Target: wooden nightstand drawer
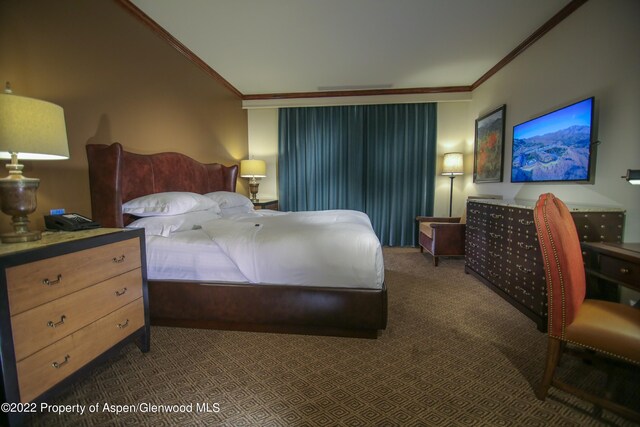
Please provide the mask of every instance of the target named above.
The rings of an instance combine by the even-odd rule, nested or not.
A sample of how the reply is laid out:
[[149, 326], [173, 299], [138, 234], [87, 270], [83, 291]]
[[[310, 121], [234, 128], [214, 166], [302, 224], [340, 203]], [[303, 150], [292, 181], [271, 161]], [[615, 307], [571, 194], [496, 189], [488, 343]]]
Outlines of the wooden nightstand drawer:
[[110, 244], [29, 263], [6, 269], [6, 276], [11, 315], [17, 314], [76, 291], [83, 288], [140, 267], [141, 259], [139, 243], [138, 239], [130, 239]]
[[70, 335], [27, 358], [17, 364], [18, 380], [21, 402], [27, 402], [35, 398], [59, 382], [126, 337], [145, 325], [143, 298], [139, 298], [133, 302]]
[[[142, 280], [141, 271], [139, 268], [86, 288], [66, 296], [13, 316], [11, 320], [14, 339], [14, 348], [17, 362], [43, 348], [112, 312], [136, 299], [142, 297]], [[99, 304], [94, 303], [99, 300]]]

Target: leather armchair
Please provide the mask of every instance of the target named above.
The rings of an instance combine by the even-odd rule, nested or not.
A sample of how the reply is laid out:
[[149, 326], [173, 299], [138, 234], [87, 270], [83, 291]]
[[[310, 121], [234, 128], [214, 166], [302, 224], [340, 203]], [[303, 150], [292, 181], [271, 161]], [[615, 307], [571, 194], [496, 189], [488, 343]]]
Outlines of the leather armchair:
[[438, 258], [441, 256], [464, 256], [465, 252], [465, 234], [466, 226], [461, 217], [435, 217], [419, 216], [415, 218], [419, 225], [419, 243], [421, 252], [428, 251], [433, 257], [434, 266], [438, 267]]

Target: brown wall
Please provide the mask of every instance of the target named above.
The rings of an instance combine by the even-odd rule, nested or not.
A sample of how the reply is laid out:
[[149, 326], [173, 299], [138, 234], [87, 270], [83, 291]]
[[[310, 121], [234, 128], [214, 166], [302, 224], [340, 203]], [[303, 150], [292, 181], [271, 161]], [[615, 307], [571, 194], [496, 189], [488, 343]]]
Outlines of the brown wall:
[[[143, 153], [174, 151], [186, 154], [204, 162], [236, 163], [248, 154], [247, 116], [241, 105], [241, 100], [185, 58], [113, 1], [49, 0], [1, 0], [0, 5], [0, 81], [10, 81], [15, 94], [50, 101], [64, 108], [71, 159], [62, 161], [25, 162], [25, 176], [42, 179], [38, 195], [38, 210], [30, 216], [33, 228], [43, 228], [43, 215], [53, 208], [64, 208], [68, 211], [91, 215], [87, 164], [85, 146], [88, 142], [103, 143], [119, 142], [129, 151]], [[8, 230], [9, 217], [0, 215], [0, 230]], [[247, 193], [243, 182], [238, 181], [238, 191]]]

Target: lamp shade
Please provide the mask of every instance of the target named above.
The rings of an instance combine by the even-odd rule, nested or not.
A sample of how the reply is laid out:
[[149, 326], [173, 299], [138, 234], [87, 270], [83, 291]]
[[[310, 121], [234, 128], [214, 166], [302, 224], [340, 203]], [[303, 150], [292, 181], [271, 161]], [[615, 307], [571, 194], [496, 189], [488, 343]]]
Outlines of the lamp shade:
[[442, 173], [442, 175], [452, 176], [459, 175], [463, 175], [463, 154], [458, 152], [444, 154]]
[[240, 173], [241, 177], [258, 178], [262, 177], [266, 177], [266, 165], [265, 161], [261, 160], [256, 160], [253, 159], [249, 160], [242, 160], [240, 167]]
[[17, 153], [19, 159], [36, 160], [46, 160], [65, 159], [69, 158], [69, 150], [63, 108], [48, 102], [6, 93], [0, 93], [0, 159], [10, 159], [12, 153]]

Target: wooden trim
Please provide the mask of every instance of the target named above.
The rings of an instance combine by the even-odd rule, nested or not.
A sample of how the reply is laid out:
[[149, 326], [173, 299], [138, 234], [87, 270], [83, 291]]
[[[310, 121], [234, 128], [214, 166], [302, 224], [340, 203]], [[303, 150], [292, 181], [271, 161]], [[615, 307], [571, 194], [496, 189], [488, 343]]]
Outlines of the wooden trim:
[[442, 93], [467, 92], [471, 91], [471, 86], [446, 86], [444, 87], [431, 87], [415, 88], [393, 89], [352, 90], [334, 91], [283, 93], [260, 94], [244, 95], [242, 100], [259, 100], [282, 99], [322, 98], [335, 97], [366, 96], [393, 95], [427, 94]]
[[199, 57], [161, 26], [142, 11], [129, 0], [115, 0], [115, 2], [121, 6], [168, 43], [184, 56], [236, 95], [239, 98], [243, 98], [242, 93], [207, 64]]
[[546, 34], [581, 6], [589, 0], [573, 0], [540, 27], [519, 45], [469, 87], [474, 90], [491, 77]]

